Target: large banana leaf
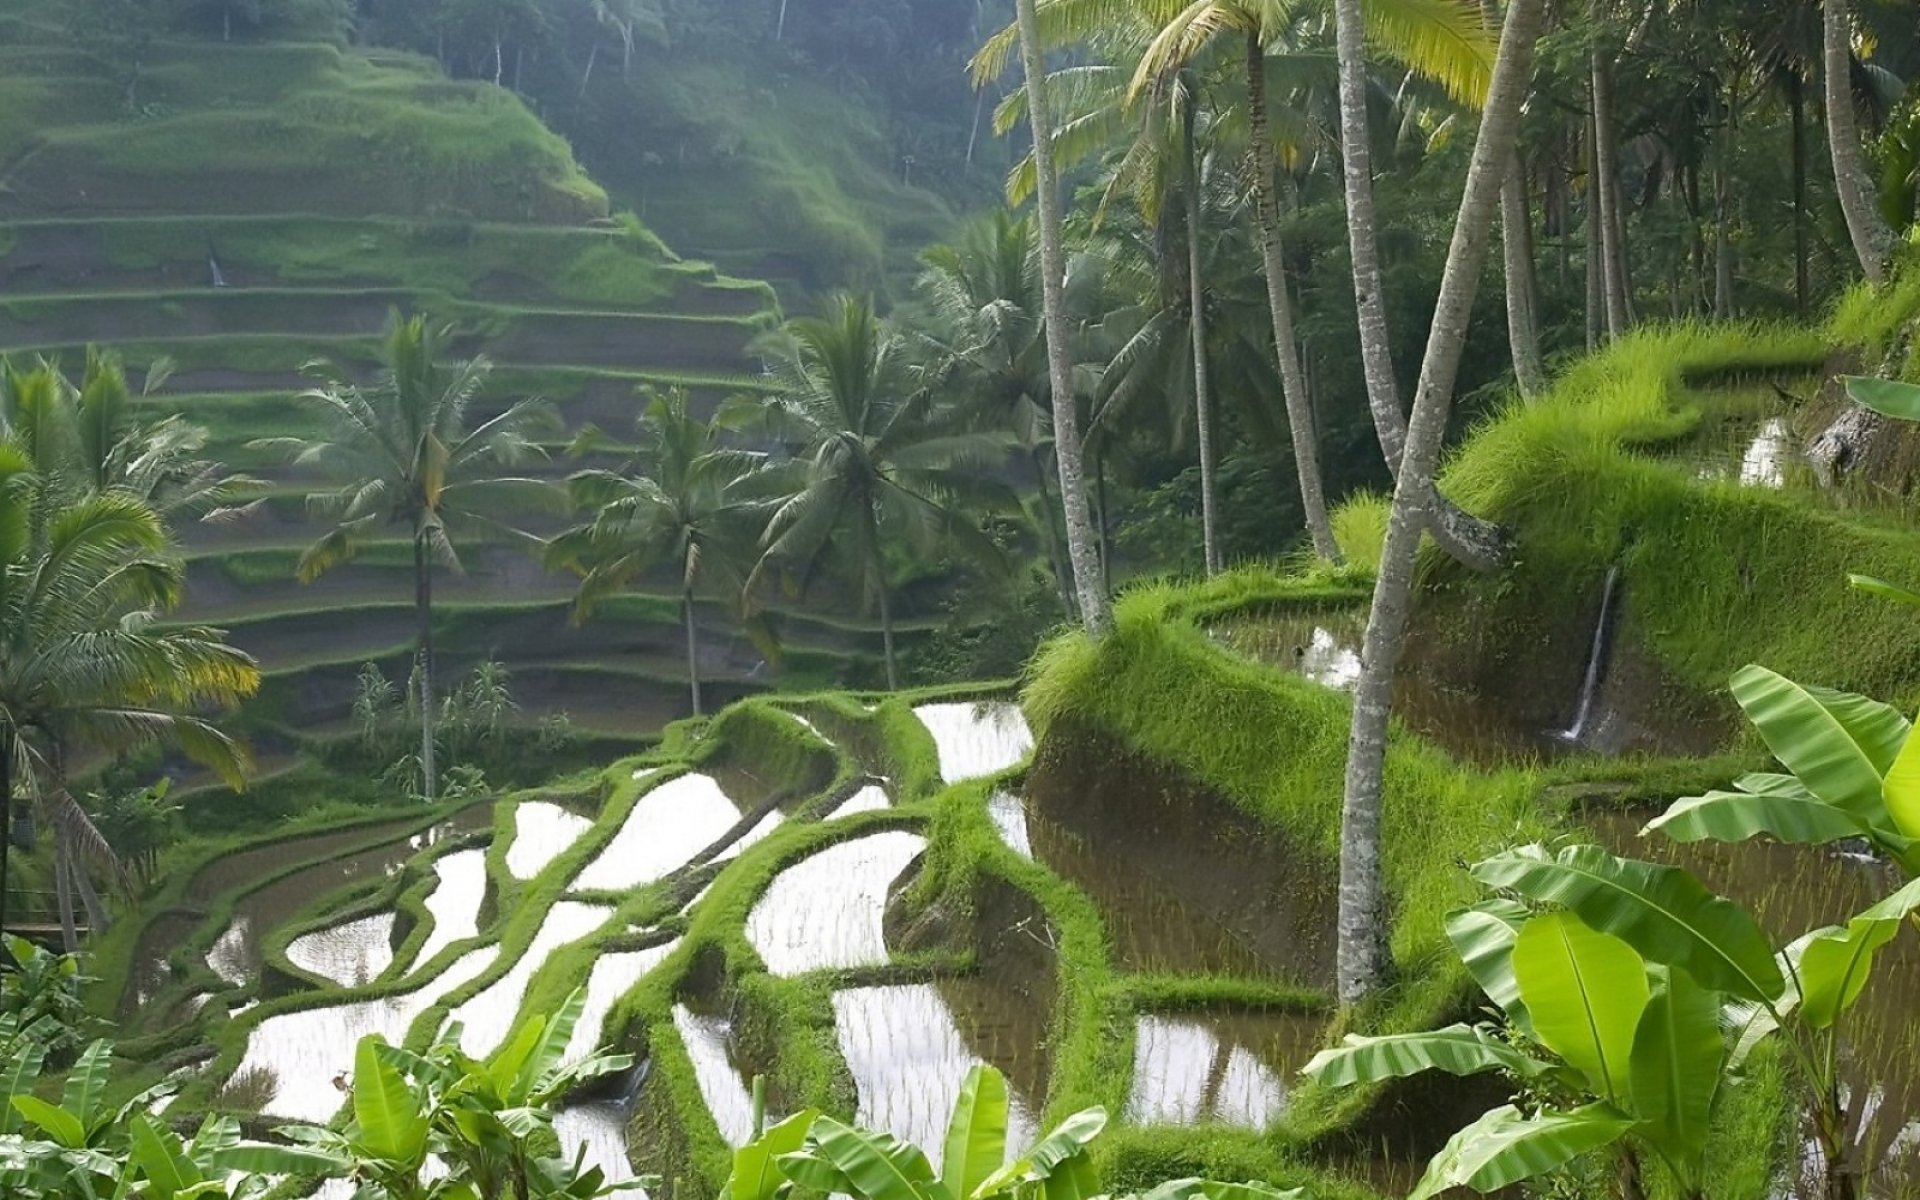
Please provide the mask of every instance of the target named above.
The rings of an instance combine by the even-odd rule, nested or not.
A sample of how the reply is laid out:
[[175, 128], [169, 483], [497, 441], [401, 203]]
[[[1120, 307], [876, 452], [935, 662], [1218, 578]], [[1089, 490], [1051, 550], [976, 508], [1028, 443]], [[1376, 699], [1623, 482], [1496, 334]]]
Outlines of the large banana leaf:
[[1886, 599], [1912, 607], [1920, 607], [1920, 594], [1906, 588], [1874, 577], [1858, 574], [1848, 574], [1849, 584], [1854, 588], [1880, 598]]
[[109, 1043], [103, 1039], [97, 1039], [89, 1044], [69, 1071], [62, 1092], [61, 1107], [81, 1121], [91, 1132], [99, 1115], [100, 1101], [106, 1087], [111, 1064], [112, 1051]]
[[1817, 797], [1877, 827], [1887, 826], [1881, 796], [1882, 781], [1904, 744], [1910, 727], [1906, 718], [1893, 708], [1861, 696], [1797, 683], [1763, 667], [1749, 664], [1733, 676], [1732, 692], [1775, 756]]
[[352, 1107], [364, 1147], [374, 1157], [398, 1164], [411, 1164], [422, 1160], [430, 1122], [429, 1114], [424, 1111], [423, 1097], [410, 1087], [398, 1068], [378, 1052], [384, 1043], [376, 1034], [362, 1038], [357, 1047], [352, 1089]]
[[828, 1193], [843, 1193], [870, 1200], [954, 1200], [934, 1174], [926, 1156], [916, 1147], [884, 1133], [858, 1129], [823, 1115], [815, 1120], [800, 1151], [780, 1156], [777, 1161], [788, 1177], [802, 1186]]
[[1889, 379], [1853, 376], [1842, 376], [1848, 396], [1856, 403], [1884, 416], [1903, 421], [1920, 421], [1920, 386]]
[[1105, 1109], [1098, 1106], [1082, 1110], [1066, 1118], [1025, 1154], [1004, 1166], [978, 1185], [973, 1195], [978, 1200], [1012, 1190], [1020, 1183], [1043, 1183], [1057, 1167], [1083, 1152], [1105, 1127], [1108, 1117]]
[[1554, 1072], [1557, 1066], [1523, 1053], [1483, 1028], [1458, 1024], [1440, 1030], [1373, 1037], [1348, 1034], [1340, 1046], [1321, 1050], [1301, 1072], [1324, 1086], [1337, 1087], [1408, 1076], [1437, 1069], [1459, 1077], [1503, 1069], [1525, 1078], [1539, 1078]]
[[1449, 914], [1445, 921], [1446, 931], [1458, 954], [1486, 995], [1500, 1008], [1514, 1027], [1531, 1034], [1531, 1022], [1513, 975], [1511, 957], [1513, 945], [1530, 914], [1526, 907], [1510, 900], [1495, 899]]
[[85, 1148], [87, 1137], [86, 1128], [78, 1117], [62, 1108], [30, 1093], [11, 1096], [11, 1103], [20, 1114], [63, 1147], [69, 1149]]
[[1538, 902], [1565, 905], [1593, 928], [1621, 938], [1648, 960], [1682, 967], [1708, 988], [1767, 1003], [1782, 993], [1786, 984], [1766, 937], [1750, 913], [1727, 899], [1716, 896], [1688, 872], [1673, 867], [1617, 858], [1598, 847], [1577, 844], [1552, 855], [1538, 845], [1511, 850], [1479, 863], [1471, 870], [1476, 879], [1490, 887], [1508, 889]]
[[[1882, 801], [1889, 820], [1903, 839], [1920, 839], [1920, 738], [1909, 736], [1883, 782]], [[1913, 846], [1893, 847], [1910, 874], [1920, 872], [1920, 862], [1913, 861]]]
[[535, 1044], [519, 1069], [513, 1094], [522, 1103], [541, 1102], [548, 1098], [547, 1094], [562, 1067], [566, 1050], [585, 1008], [586, 994], [584, 989], [575, 987], [543, 1024]]
[[1494, 1109], [1454, 1135], [1432, 1161], [1408, 1200], [1426, 1200], [1456, 1186], [1486, 1193], [1551, 1172], [1580, 1155], [1612, 1143], [1633, 1128], [1635, 1120], [1603, 1103], [1567, 1112], [1549, 1110], [1528, 1118], [1511, 1105]]
[[942, 1179], [949, 1193], [958, 1200], [971, 1197], [980, 1184], [991, 1177], [1005, 1162], [1009, 1098], [1004, 1076], [989, 1064], [976, 1064], [968, 1071], [953, 1109], [946, 1136], [942, 1162]]
[[1083, 1149], [1070, 1154], [1052, 1165], [1038, 1183], [1040, 1200], [1094, 1200], [1104, 1194], [1098, 1174], [1094, 1167], [1090, 1153]]
[[1667, 811], [1647, 824], [1641, 833], [1661, 832], [1676, 841], [1689, 842], [1711, 839], [1726, 842], [1739, 842], [1763, 833], [1779, 842], [1798, 844], [1823, 844], [1846, 838], [1869, 835], [1870, 828], [1861, 817], [1817, 798], [1800, 786], [1792, 790], [1762, 792], [1714, 791], [1677, 800]]
[[767, 1129], [760, 1137], [738, 1148], [734, 1153], [733, 1168], [723, 1191], [722, 1200], [774, 1200], [790, 1183], [778, 1162], [781, 1156], [798, 1152], [804, 1144], [808, 1133], [819, 1114], [816, 1109], [806, 1109]]
[[1795, 942], [1782, 955], [1792, 964], [1800, 995], [1801, 1018], [1814, 1028], [1828, 1028], [1857, 1000], [1870, 976], [1875, 953], [1898, 933], [1900, 927], [1920, 906], [1920, 880], [1915, 880], [1850, 920], [1845, 927], [1830, 927], [1813, 931]]
[[11, 1059], [0, 1071], [0, 1134], [10, 1134], [18, 1131], [18, 1113], [11, 1103], [12, 1096], [32, 1093], [44, 1061], [46, 1050], [42, 1043], [31, 1040], [23, 1040], [14, 1046]]
[[145, 1185], [145, 1193], [153, 1200], [174, 1200], [175, 1196], [204, 1181], [205, 1176], [189, 1156], [176, 1133], [159, 1125], [148, 1115], [135, 1116], [131, 1124], [129, 1152], [132, 1164], [138, 1171]]
[[1657, 983], [1634, 1038], [1631, 1062], [1631, 1097], [1633, 1110], [1643, 1123], [1638, 1132], [1661, 1150], [1664, 1161], [1687, 1177], [1687, 1184], [1699, 1184], [1698, 1173], [1707, 1142], [1713, 1106], [1724, 1075], [1728, 1052], [1720, 1023], [1720, 998], [1694, 981], [1686, 972], [1658, 965], [1653, 969]]
[[1559, 912], [1534, 916], [1521, 931], [1513, 953], [1513, 965], [1520, 992], [1532, 1016], [1537, 1038], [1551, 1050], [1586, 1075], [1592, 1090], [1617, 1104], [1624, 1104], [1630, 1092], [1634, 1035], [1650, 999], [1646, 965], [1633, 948], [1619, 938], [1593, 930], [1572, 913]]

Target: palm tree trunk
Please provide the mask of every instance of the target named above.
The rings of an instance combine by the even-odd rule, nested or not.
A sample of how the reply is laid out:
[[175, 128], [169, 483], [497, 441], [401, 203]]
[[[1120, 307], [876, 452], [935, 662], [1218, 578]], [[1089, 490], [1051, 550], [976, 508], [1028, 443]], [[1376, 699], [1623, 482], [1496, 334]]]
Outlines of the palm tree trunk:
[[427, 557], [425, 530], [417, 529], [414, 542], [414, 563], [416, 575], [416, 615], [418, 626], [417, 649], [420, 683], [422, 797], [429, 803], [433, 802], [436, 792], [431, 581], [430, 564]]
[[1587, 160], [1587, 180], [1584, 229], [1586, 314], [1586, 347], [1589, 353], [1598, 349], [1605, 339], [1605, 288], [1598, 183], [1598, 174], [1593, 165], [1597, 157], [1595, 127], [1590, 114], [1586, 126]]
[[702, 699], [697, 654], [697, 630], [692, 589], [683, 589], [683, 617], [685, 632], [688, 673], [692, 712], [695, 717], [703, 715]]
[[[1365, 381], [1370, 412], [1389, 472], [1397, 477], [1408, 431], [1392, 362], [1373, 196], [1363, 15], [1358, 5], [1335, 4], [1343, 177]], [[1436, 490], [1429, 510], [1436, 516], [1430, 533], [1451, 557], [1471, 569], [1483, 572], [1499, 569], [1506, 562], [1506, 537], [1500, 529], [1465, 512]]]
[[[1420, 538], [1431, 519], [1432, 478], [1446, 427], [1473, 304], [1487, 255], [1490, 229], [1530, 79], [1534, 43], [1540, 27], [1543, 0], [1511, 0], [1440, 289], [1397, 482], [1362, 655], [1362, 672], [1355, 693], [1343, 806], [1338, 944], [1338, 994], [1342, 1003], [1354, 1003], [1382, 984], [1389, 972], [1381, 836], [1381, 809], [1388, 724], [1395, 671], [1403, 645]], [[1358, 7], [1359, 0], [1337, 0], [1341, 10]]]
[[1217, 498], [1207, 350], [1207, 332], [1201, 238], [1202, 208], [1195, 140], [1195, 105], [1189, 100], [1184, 113], [1184, 166], [1183, 187], [1187, 212], [1187, 245], [1190, 322], [1195, 390], [1195, 413], [1201, 486], [1204, 565], [1208, 578], [1220, 571], [1223, 562], [1218, 539]]
[[12, 763], [14, 742], [14, 732], [10, 726], [0, 725], [0, 934], [4, 934], [8, 902], [10, 855], [13, 827]]
[[1875, 285], [1885, 281], [1893, 242], [1892, 233], [1875, 205], [1873, 184], [1860, 139], [1851, 86], [1851, 5], [1849, 0], [1824, 0], [1823, 59], [1827, 126], [1833, 162], [1836, 189], [1851, 240], [1866, 278]]
[[[1537, 312], [1537, 296], [1531, 239], [1531, 216], [1525, 164], [1516, 143], [1501, 194], [1501, 219], [1503, 267], [1510, 351], [1517, 387], [1524, 399], [1533, 400], [1544, 394], [1548, 385], [1541, 353]], [[1498, 0], [1481, 0], [1481, 14], [1490, 27], [1499, 21]]]
[[1275, 351], [1288, 419], [1305, 522], [1316, 556], [1337, 564], [1342, 558], [1333, 535], [1321, 481], [1316, 441], [1301, 372], [1279, 231], [1279, 219], [1267, 109], [1264, 47], [1258, 30], [1246, 33], [1246, 61], [1256, 206]]
[[1629, 288], [1626, 276], [1617, 175], [1618, 171], [1611, 70], [1606, 52], [1596, 45], [1591, 56], [1591, 97], [1594, 125], [1593, 187], [1598, 203], [1604, 309], [1608, 338], [1623, 337], [1631, 323], [1627, 303]]
[[1524, 169], [1516, 147], [1502, 188], [1501, 207], [1504, 272], [1510, 346], [1516, 382], [1524, 399], [1537, 399], [1547, 391], [1547, 378], [1541, 352], [1531, 238], [1531, 216]]
[[1809, 242], [1807, 230], [1807, 190], [1808, 174], [1804, 84], [1798, 72], [1788, 71], [1787, 82], [1791, 128], [1790, 143], [1793, 194], [1796, 316], [1803, 321], [1808, 317], [1810, 296]]
[[1043, 58], [1037, 14], [1037, 0], [1016, 0], [1016, 14], [1034, 152], [1044, 314], [1056, 456], [1068, 550], [1084, 626], [1093, 637], [1103, 637], [1112, 625], [1109, 601], [1099, 582], [1099, 569], [1086, 490], [1064, 296], [1065, 262], [1062, 225]]

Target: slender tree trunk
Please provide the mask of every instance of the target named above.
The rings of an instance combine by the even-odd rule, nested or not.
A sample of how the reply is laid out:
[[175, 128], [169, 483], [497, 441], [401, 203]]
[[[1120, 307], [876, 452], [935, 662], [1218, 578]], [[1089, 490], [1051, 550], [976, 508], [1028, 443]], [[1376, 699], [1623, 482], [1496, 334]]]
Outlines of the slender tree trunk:
[[420, 682], [419, 699], [421, 722], [421, 762], [423, 797], [429, 804], [435, 799], [437, 783], [435, 753], [431, 568], [427, 555], [425, 530], [421, 529], [415, 531], [414, 556], [416, 587], [417, 650]]
[[109, 928], [110, 918], [106, 908], [91, 879], [82, 856], [76, 852], [72, 855], [71, 870], [75, 888], [88, 919], [89, 936], [98, 936]]
[[1097, 524], [1100, 569], [1100, 580], [1103, 594], [1112, 595], [1110, 529], [1106, 481], [1105, 456], [1097, 453], [1095, 457]]
[[702, 698], [698, 659], [698, 640], [694, 600], [691, 589], [683, 589], [683, 618], [685, 633], [688, 674], [692, 712], [695, 717], [703, 715]]
[[1543, 396], [1549, 386], [1541, 352], [1531, 233], [1531, 215], [1524, 169], [1516, 147], [1501, 192], [1501, 220], [1509, 338], [1516, 382], [1523, 397], [1530, 400]]
[[1195, 105], [1189, 101], [1185, 112], [1184, 167], [1183, 186], [1187, 215], [1186, 231], [1191, 334], [1195, 393], [1196, 435], [1199, 456], [1205, 572], [1210, 578], [1221, 569], [1222, 561], [1218, 538], [1217, 501], [1208, 363], [1204, 281], [1202, 267], [1201, 225], [1203, 217], [1195, 141]]
[[778, 12], [775, 37], [777, 41], [782, 40], [784, 35], [784, 29], [788, 8], [788, 0], [781, 0]]
[[1605, 337], [1605, 293], [1598, 173], [1594, 166], [1597, 159], [1597, 138], [1590, 114], [1587, 124], [1587, 179], [1584, 238], [1585, 244], [1586, 344], [1589, 354], [1598, 349]]
[[[1547, 379], [1541, 352], [1531, 231], [1532, 225], [1526, 165], [1516, 141], [1501, 192], [1501, 220], [1503, 269], [1510, 350], [1517, 388], [1526, 400], [1538, 399], [1547, 390]], [[1482, 16], [1490, 27], [1498, 25], [1499, 15], [1497, 0], [1481, 0]]]
[[1861, 141], [1851, 87], [1851, 51], [1852, 21], [1850, 0], [1824, 0], [1823, 57], [1826, 115], [1837, 192], [1850, 236], [1865, 277], [1875, 285], [1885, 282], [1893, 241], [1892, 233], [1876, 206], [1874, 188]]
[[[1405, 631], [1420, 537], [1431, 518], [1432, 476], [1442, 443], [1473, 304], [1486, 258], [1491, 224], [1530, 79], [1533, 48], [1540, 27], [1543, 0], [1511, 0], [1440, 290], [1408, 430], [1362, 654], [1363, 671], [1356, 687], [1343, 803], [1338, 956], [1338, 996], [1344, 1004], [1358, 1001], [1386, 980], [1391, 966], [1387, 945], [1381, 836], [1381, 806], [1392, 687]], [[1335, 0], [1342, 10], [1357, 8], [1360, 0]]]
[[590, 48], [589, 60], [584, 69], [578, 96], [583, 99], [587, 91], [597, 58], [598, 45], [596, 41]]
[[1790, 148], [1792, 167], [1796, 316], [1804, 321], [1809, 314], [1810, 296], [1809, 253], [1807, 226], [1807, 187], [1808, 175], [1804, 85], [1798, 73], [1789, 72], [1787, 86], [1791, 127]]
[[1596, 45], [1591, 58], [1591, 95], [1594, 124], [1594, 193], [1598, 200], [1604, 308], [1608, 338], [1623, 337], [1631, 324], [1626, 301], [1629, 289], [1624, 269], [1625, 259], [1621, 242], [1622, 222], [1618, 211], [1620, 199], [1616, 184], [1618, 170], [1612, 95], [1611, 66], [1604, 51]]
[[1257, 30], [1246, 34], [1246, 58], [1255, 196], [1276, 358], [1288, 417], [1305, 522], [1316, 555], [1335, 564], [1342, 560], [1327, 511], [1311, 417], [1302, 379], [1279, 230], [1279, 218], [1266, 98], [1264, 46]]
[[1065, 257], [1056, 166], [1053, 155], [1051, 114], [1047, 99], [1044, 60], [1038, 25], [1037, 0], [1016, 0], [1016, 13], [1034, 154], [1043, 297], [1055, 446], [1068, 551], [1084, 625], [1091, 636], [1103, 637], [1111, 626], [1109, 601], [1099, 582], [1099, 571], [1083, 472], [1083, 460], [1064, 295]]
[[[1335, 5], [1337, 35], [1343, 176], [1364, 373], [1370, 412], [1389, 472], [1397, 476], [1408, 430], [1392, 362], [1373, 196], [1363, 18], [1358, 6]], [[1448, 555], [1473, 570], [1487, 572], [1503, 566], [1507, 552], [1505, 535], [1498, 528], [1467, 513], [1436, 491], [1430, 507], [1436, 518], [1430, 531]]]

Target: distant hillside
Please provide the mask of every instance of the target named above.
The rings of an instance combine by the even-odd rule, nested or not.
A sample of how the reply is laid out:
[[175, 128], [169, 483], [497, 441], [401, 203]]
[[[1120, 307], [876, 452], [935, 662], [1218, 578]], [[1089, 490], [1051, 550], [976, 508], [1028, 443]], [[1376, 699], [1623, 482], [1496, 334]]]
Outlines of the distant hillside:
[[[109, 64], [72, 49], [54, 4], [0, 0], [0, 354], [57, 356], [75, 370], [85, 343], [113, 344], [135, 371], [164, 356], [178, 369], [150, 404], [207, 426], [212, 454], [271, 483], [269, 503], [244, 521], [181, 531], [193, 564], [182, 618], [228, 626], [271, 676], [256, 712], [303, 734], [344, 728], [357, 663], [371, 658], [404, 675], [412, 593], [405, 544], [379, 545], [311, 587], [292, 581], [294, 555], [319, 529], [305, 515], [304, 495], [316, 483], [248, 445], [263, 435], [316, 432], [293, 393], [310, 383], [300, 366], [320, 358], [368, 373], [389, 310], [424, 311], [459, 323], [459, 353], [483, 351], [497, 363], [488, 405], [535, 393], [554, 400], [566, 421], [541, 472], [558, 479], [579, 466], [563, 449], [589, 421], [608, 433], [615, 448], [598, 461], [617, 464], [645, 384], [685, 384], [703, 404], [758, 383], [749, 341], [778, 317], [770, 288], [678, 257], [634, 217], [609, 218], [607, 194], [516, 96], [491, 84], [450, 81], [429, 58], [320, 45], [160, 39], [145, 52], [132, 110]], [[440, 584], [447, 680], [482, 656], [498, 656], [514, 671], [527, 720], [564, 708], [586, 728], [631, 739], [682, 711], [682, 649], [670, 605], [616, 605], [587, 630], [567, 625], [570, 580], [547, 574], [521, 550], [476, 549], [467, 576]], [[786, 619], [790, 669], [822, 682], [865, 678], [874, 655], [866, 631], [795, 616]], [[766, 686], [761, 652], [717, 618], [701, 666], [719, 699]]]

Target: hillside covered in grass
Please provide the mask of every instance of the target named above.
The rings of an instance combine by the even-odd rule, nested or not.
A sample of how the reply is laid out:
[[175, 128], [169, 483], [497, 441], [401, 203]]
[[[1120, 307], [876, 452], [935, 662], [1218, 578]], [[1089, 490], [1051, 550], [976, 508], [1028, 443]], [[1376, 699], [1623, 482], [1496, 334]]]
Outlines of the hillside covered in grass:
[[[249, 715], [263, 762], [283, 767], [300, 739], [345, 734], [360, 663], [372, 662], [402, 687], [413, 643], [411, 550], [399, 525], [310, 587], [294, 580], [295, 559], [323, 528], [306, 512], [309, 493], [330, 482], [255, 444], [262, 438], [320, 435], [319, 417], [297, 392], [317, 384], [308, 364], [325, 363], [352, 379], [371, 379], [390, 312], [425, 313], [454, 327], [446, 354], [492, 361], [477, 419], [534, 395], [558, 413], [528, 471], [556, 483], [582, 466], [617, 466], [626, 459], [646, 389], [686, 388], [701, 412], [761, 385], [752, 340], [778, 320], [772, 289], [679, 256], [632, 214], [617, 213], [567, 145], [516, 96], [489, 83], [451, 80], [431, 58], [345, 45], [321, 31], [276, 27], [229, 40], [183, 27], [146, 44], [132, 77], [110, 47], [81, 38], [61, 5], [9, 0], [0, 12], [0, 352], [23, 368], [44, 357], [77, 374], [87, 345], [106, 344], [125, 362], [136, 390], [151, 367], [167, 364], [138, 404], [152, 416], [178, 415], [207, 431], [204, 455], [262, 483], [245, 515], [178, 531], [190, 564], [186, 597], [174, 620], [226, 628], [266, 671], [264, 694]], [[645, 600], [607, 605], [591, 629], [570, 624], [571, 576], [544, 571], [524, 543], [475, 544], [443, 583], [437, 613], [450, 681], [490, 658], [507, 666], [525, 726], [562, 712], [581, 733], [625, 739], [647, 736], [681, 712], [685, 666], [674, 607]], [[778, 666], [821, 683], [871, 677], [876, 642], [859, 615], [823, 617], [773, 614], [783, 647]], [[700, 665], [722, 699], [766, 686], [769, 654], [715, 619]], [[525, 533], [550, 534], [567, 518], [559, 511], [516, 516]], [[569, 446], [589, 426], [602, 431], [597, 453], [574, 457]]]

